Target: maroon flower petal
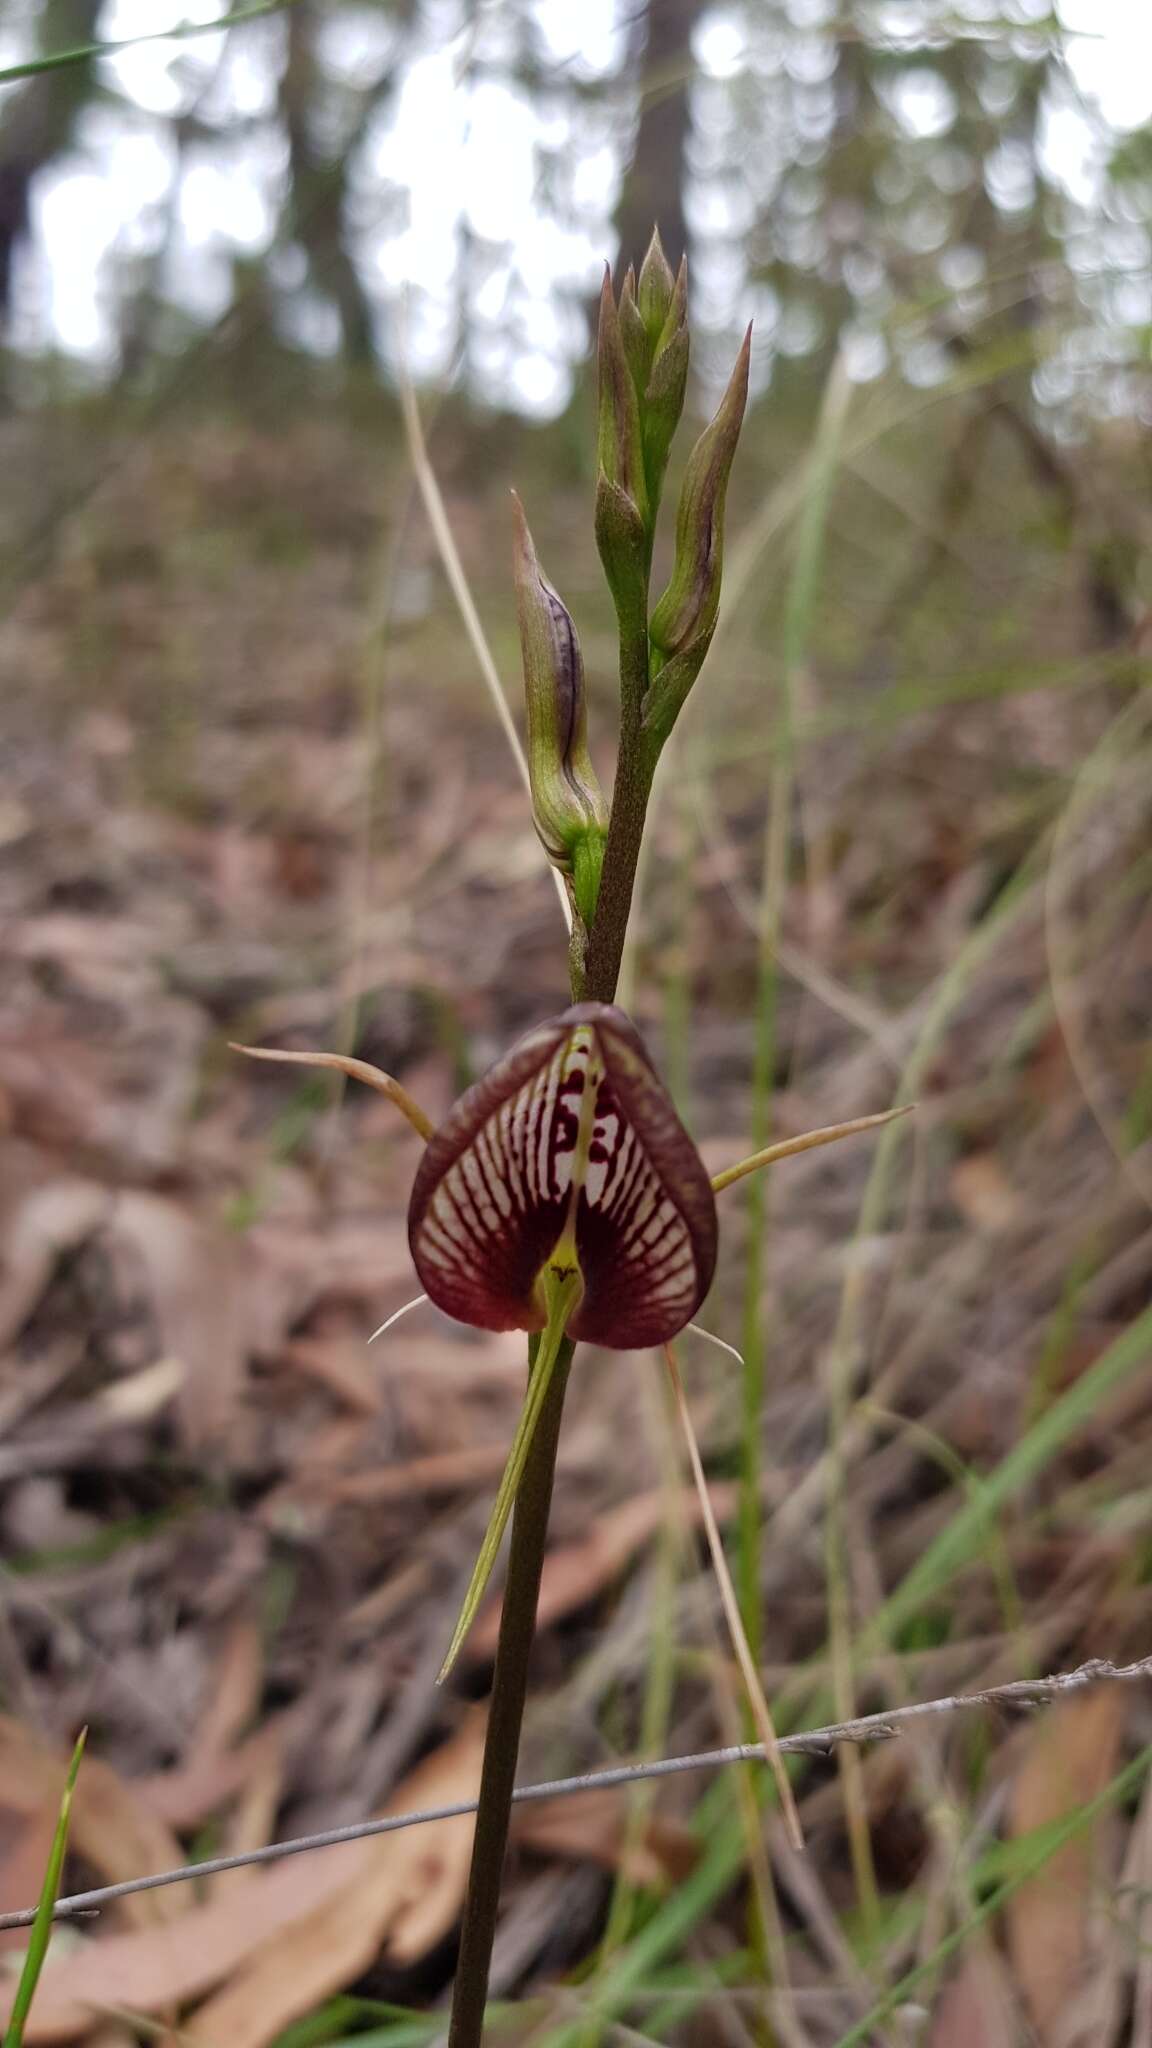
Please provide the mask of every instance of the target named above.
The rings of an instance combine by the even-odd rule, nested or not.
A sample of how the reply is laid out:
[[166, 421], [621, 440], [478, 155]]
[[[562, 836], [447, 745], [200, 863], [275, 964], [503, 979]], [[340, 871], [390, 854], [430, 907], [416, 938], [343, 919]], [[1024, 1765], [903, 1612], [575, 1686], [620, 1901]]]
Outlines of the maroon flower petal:
[[594, 1122], [575, 1209], [576, 1250], [585, 1290], [570, 1323], [572, 1336], [615, 1348], [636, 1348], [668, 1340], [691, 1319], [710, 1285], [716, 1258], [716, 1210], [708, 1176], [631, 1022], [615, 1007], [585, 1003], [532, 1030], [461, 1099], [428, 1144], [414, 1183], [409, 1212], [409, 1244], [422, 1284], [433, 1302], [458, 1319], [486, 1328], [538, 1330], [546, 1318], [538, 1283], [570, 1216], [581, 1112], [587, 1087], [596, 1087]]
[[692, 1319], [711, 1285], [718, 1250], [715, 1200], [708, 1175], [632, 1022], [613, 1006], [584, 1005], [568, 1012], [565, 1021], [583, 1019], [590, 1011], [603, 1069], [586, 1180], [578, 1209], [576, 1238], [585, 1292], [570, 1325], [573, 1336], [611, 1348], [639, 1348], [668, 1341]]

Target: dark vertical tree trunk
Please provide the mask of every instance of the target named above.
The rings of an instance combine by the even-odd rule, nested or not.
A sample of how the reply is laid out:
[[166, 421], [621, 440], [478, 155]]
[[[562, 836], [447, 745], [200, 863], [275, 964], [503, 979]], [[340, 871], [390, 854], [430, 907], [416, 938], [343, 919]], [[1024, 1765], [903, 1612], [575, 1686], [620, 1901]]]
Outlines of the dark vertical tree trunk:
[[315, 49], [317, 21], [310, 0], [299, 0], [286, 13], [288, 50], [280, 87], [280, 105], [288, 143], [291, 186], [288, 209], [289, 229], [306, 255], [313, 287], [334, 305], [340, 322], [343, 353], [347, 361], [362, 368], [375, 360], [372, 311], [346, 240], [345, 204], [349, 163], [348, 150], [336, 155], [327, 154], [316, 144], [315, 113], [319, 87]]
[[630, 262], [639, 267], [654, 226], [658, 227], [667, 257], [675, 270], [686, 251], [687, 235], [684, 211], [687, 143], [690, 125], [689, 96], [693, 69], [691, 34], [704, 9], [705, 0], [649, 0], [639, 20], [637, 35], [641, 106], [634, 153], [617, 212], [620, 245], [618, 265], [621, 276]]

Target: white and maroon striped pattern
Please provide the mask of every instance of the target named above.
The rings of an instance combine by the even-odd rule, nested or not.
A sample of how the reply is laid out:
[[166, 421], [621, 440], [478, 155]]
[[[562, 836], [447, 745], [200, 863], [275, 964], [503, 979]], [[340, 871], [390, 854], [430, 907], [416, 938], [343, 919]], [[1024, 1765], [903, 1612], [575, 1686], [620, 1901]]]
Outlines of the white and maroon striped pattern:
[[[533, 1030], [462, 1098], [430, 1142], [414, 1184], [409, 1214], [409, 1245], [428, 1296], [451, 1315], [482, 1327], [540, 1329], [545, 1316], [537, 1285], [575, 1207], [575, 1243], [585, 1290], [569, 1324], [572, 1336], [619, 1349], [664, 1342], [692, 1318], [711, 1282], [716, 1250], [715, 1207], [708, 1177], [630, 1021], [613, 1006], [585, 1004]], [[574, 1191], [581, 1109], [590, 1089], [595, 1089], [594, 1117]]]

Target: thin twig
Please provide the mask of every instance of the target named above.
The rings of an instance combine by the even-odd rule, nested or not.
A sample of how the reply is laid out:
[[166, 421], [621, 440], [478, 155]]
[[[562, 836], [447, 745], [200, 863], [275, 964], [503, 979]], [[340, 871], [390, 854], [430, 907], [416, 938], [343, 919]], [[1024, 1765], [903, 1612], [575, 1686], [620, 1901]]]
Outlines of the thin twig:
[[748, 1707], [765, 1755], [773, 1771], [791, 1847], [802, 1852], [804, 1840], [792, 1790], [781, 1759], [778, 1738], [749, 1643], [736, 1593], [731, 1578], [673, 1345], [666, 1343], [662, 1348], [678, 1416], [686, 1444], [712, 1562], [732, 1646], [743, 1679]]
[[[1009, 1682], [972, 1693], [952, 1695], [781, 1737], [777, 1744], [781, 1753], [824, 1756], [841, 1743], [861, 1743], [892, 1738], [906, 1724], [980, 1707], [1037, 1707], [1096, 1683], [1152, 1681], [1151, 1655], [1122, 1667], [1107, 1659], [1093, 1659], [1069, 1672]], [[441, 1820], [459, 1818], [475, 1812], [477, 1801], [469, 1800], [355, 1824], [107, 1886], [58, 1900], [54, 1918], [68, 1918], [85, 1914], [128, 1895], [279, 1860], [298, 1853], [335, 1846]], [[747, 1744], [600, 1770], [517, 1788], [511, 1797], [516, 1804], [605, 1789], [712, 1768], [767, 1760], [762, 1744]], [[0, 1915], [0, 1931], [32, 1924], [36, 1908]]]
[[[414, 386], [407, 368], [405, 336], [401, 344], [396, 372], [403, 417], [413, 469], [443, 567], [499, 721], [531, 804], [531, 786], [527, 760], [455, 543], [438, 482], [427, 451]], [[557, 869], [549, 866], [567, 931], [572, 931], [572, 913], [564, 882]]]

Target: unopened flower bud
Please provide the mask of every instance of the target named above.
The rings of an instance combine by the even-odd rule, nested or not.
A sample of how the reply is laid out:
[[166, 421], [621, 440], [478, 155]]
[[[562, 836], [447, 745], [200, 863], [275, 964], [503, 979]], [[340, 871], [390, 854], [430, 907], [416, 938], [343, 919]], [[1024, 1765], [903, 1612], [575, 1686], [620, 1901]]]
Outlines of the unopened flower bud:
[[658, 667], [644, 700], [642, 720], [644, 731], [655, 744], [657, 752], [664, 746], [703, 664], [713, 637], [714, 625], [709, 627], [674, 655]]
[[658, 229], [654, 228], [650, 243], [641, 268], [636, 292], [637, 308], [649, 339], [650, 357], [654, 352], [669, 314], [676, 282], [664, 252]]
[[528, 760], [535, 826], [553, 865], [570, 878], [580, 916], [589, 925], [594, 911], [609, 816], [587, 748], [583, 661], [573, 622], [561, 599], [542, 574], [520, 501], [513, 493], [515, 528], [515, 575], [528, 726]]
[[607, 581], [614, 600], [621, 632], [629, 638], [646, 634], [649, 538], [634, 501], [602, 472], [597, 481], [594, 518], [596, 542]]
[[652, 360], [641, 402], [642, 436], [650, 505], [658, 504], [671, 443], [682, 415], [687, 383], [690, 344], [687, 323], [687, 268], [684, 260], [674, 282], [668, 272], [669, 294], [648, 293], [652, 306], [665, 306], [664, 322], [656, 334]]
[[653, 646], [667, 660], [711, 633], [718, 613], [722, 569], [724, 504], [727, 484], [746, 405], [750, 351], [750, 328], [719, 408], [689, 457], [678, 510], [675, 558], [672, 576], [651, 617], [650, 634]]
[[646, 521], [647, 507], [639, 395], [623, 342], [620, 319], [613, 294], [610, 274], [606, 268], [601, 298], [598, 340], [599, 404], [598, 455], [600, 473], [632, 502], [640, 522]]
[[652, 352], [647, 331], [638, 309], [636, 298], [636, 282], [633, 269], [629, 266], [624, 279], [619, 299], [618, 316], [623, 350], [637, 393], [643, 394], [651, 363]]

